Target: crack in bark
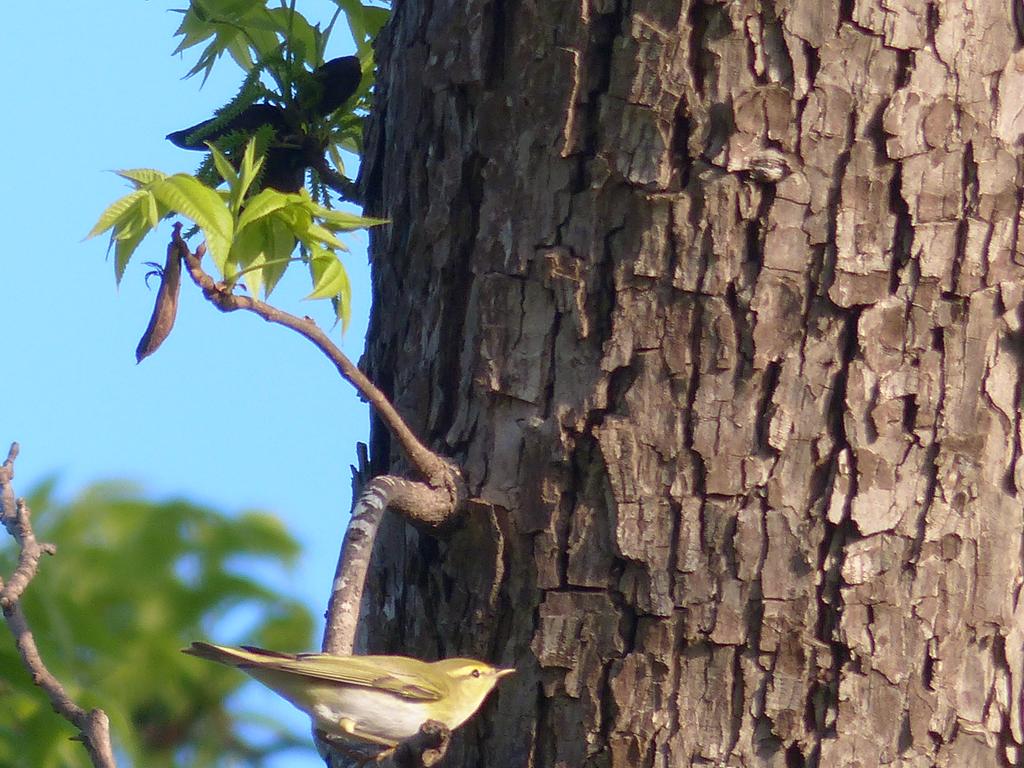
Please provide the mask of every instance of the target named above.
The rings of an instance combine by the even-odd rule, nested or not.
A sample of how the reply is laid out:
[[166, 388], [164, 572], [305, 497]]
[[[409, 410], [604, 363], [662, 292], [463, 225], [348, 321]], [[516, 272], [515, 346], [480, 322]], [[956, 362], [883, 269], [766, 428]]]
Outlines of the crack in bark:
[[967, 142], [963, 152], [962, 173], [962, 182], [963, 186], [961, 210], [959, 214], [955, 238], [954, 257], [951, 272], [949, 291], [954, 294], [964, 295], [960, 287], [960, 277], [966, 255], [968, 235], [969, 218], [977, 212], [977, 198], [978, 168], [973, 156], [973, 142]]
[[[901, 276], [905, 267], [912, 260], [913, 230], [913, 223], [908, 204], [902, 196], [903, 164], [896, 161], [890, 184], [889, 209], [894, 213], [896, 220], [893, 233], [891, 251], [889, 291], [895, 296], [901, 283]], [[907, 302], [905, 316], [909, 316], [912, 306], [911, 302]]]
[[770, 425], [775, 412], [772, 401], [780, 380], [781, 370], [781, 363], [777, 361], [770, 361], [766, 367], [762, 381], [762, 390], [757, 410], [758, 416], [755, 426], [755, 445], [766, 455], [778, 456], [780, 452], [770, 444], [769, 439]]

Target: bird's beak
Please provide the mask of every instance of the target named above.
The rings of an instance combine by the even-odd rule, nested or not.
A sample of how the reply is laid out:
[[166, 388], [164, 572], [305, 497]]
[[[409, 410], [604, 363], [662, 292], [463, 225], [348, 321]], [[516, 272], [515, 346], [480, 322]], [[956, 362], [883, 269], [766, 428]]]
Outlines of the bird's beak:
[[515, 668], [500, 668], [495, 671], [495, 677], [500, 679], [501, 678], [510, 675], [516, 671]]

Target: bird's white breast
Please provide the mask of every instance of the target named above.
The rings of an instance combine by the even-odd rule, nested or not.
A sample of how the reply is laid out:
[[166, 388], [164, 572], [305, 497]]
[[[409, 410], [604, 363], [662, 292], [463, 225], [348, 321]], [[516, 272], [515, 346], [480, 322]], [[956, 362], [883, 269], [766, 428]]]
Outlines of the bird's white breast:
[[338, 723], [344, 718], [352, 722], [358, 730], [391, 742], [399, 742], [416, 734], [426, 718], [423, 711], [424, 703], [407, 701], [395, 695], [363, 687], [336, 686], [322, 691], [311, 711], [317, 727], [329, 733], [343, 735]]

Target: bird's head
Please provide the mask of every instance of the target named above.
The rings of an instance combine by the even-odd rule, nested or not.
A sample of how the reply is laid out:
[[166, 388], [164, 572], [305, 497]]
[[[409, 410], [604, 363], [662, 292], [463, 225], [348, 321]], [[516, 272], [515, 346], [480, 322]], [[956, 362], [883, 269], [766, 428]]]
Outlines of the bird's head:
[[437, 671], [442, 673], [447, 681], [449, 690], [446, 699], [449, 705], [452, 720], [455, 728], [475, 713], [500, 679], [513, 673], [515, 668], [498, 668], [477, 660], [461, 658], [440, 660], [433, 665]]

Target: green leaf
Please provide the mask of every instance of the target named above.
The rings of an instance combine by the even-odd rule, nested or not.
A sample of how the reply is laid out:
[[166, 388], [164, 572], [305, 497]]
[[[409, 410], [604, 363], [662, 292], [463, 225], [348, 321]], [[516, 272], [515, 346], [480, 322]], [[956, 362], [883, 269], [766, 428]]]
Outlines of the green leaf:
[[336, 316], [342, 321], [342, 333], [346, 332], [349, 326], [351, 319], [351, 286], [346, 270], [343, 274], [343, 280], [341, 288], [337, 296], [333, 299]]
[[345, 175], [345, 166], [343, 157], [336, 142], [331, 142], [328, 147], [328, 154], [334, 167], [342, 174]]
[[269, 245], [268, 252], [274, 254], [274, 258], [263, 269], [266, 296], [269, 296], [285, 272], [290, 263], [284, 257], [289, 257], [295, 250], [297, 242], [295, 237], [288, 227], [275, 216], [260, 222], [259, 226], [263, 227], [266, 231], [264, 238]]
[[325, 226], [334, 231], [351, 231], [389, 223], [389, 220], [370, 217], [365, 217], [343, 211], [333, 210], [317, 205], [314, 211], [315, 215], [322, 220]]
[[351, 317], [351, 286], [345, 267], [334, 252], [313, 245], [309, 247], [310, 257], [309, 263], [314, 289], [307, 299], [330, 298], [337, 317], [342, 322], [342, 332], [347, 331]]
[[302, 14], [289, 8], [272, 8], [268, 12], [277, 24], [282, 36], [287, 36], [289, 48], [299, 61], [313, 63], [318, 47], [317, 31]]
[[188, 217], [203, 230], [211, 256], [223, 276], [227, 276], [226, 272], [233, 230], [233, 218], [224, 200], [215, 190], [184, 174], [176, 174], [152, 184], [152, 190], [158, 201], [168, 209]]
[[208, 78], [217, 59], [224, 51], [224, 47], [216, 39], [206, 47], [193, 67], [186, 74], [186, 78], [192, 77], [200, 72], [203, 72], [203, 85]]
[[126, 237], [119, 238], [115, 240], [115, 257], [114, 261], [115, 271], [115, 282], [119, 285], [122, 279], [127, 266], [132, 256], [139, 245], [144, 238], [149, 233], [150, 229], [145, 227], [139, 227], [134, 233], [130, 234]]
[[359, 25], [353, 28], [353, 37], [362, 38], [360, 47], [361, 52], [368, 48], [390, 16], [390, 9], [364, 5]]
[[206, 231], [212, 231], [226, 237], [230, 236], [233, 227], [232, 218], [220, 195], [213, 189], [184, 174], [175, 174], [154, 184], [152, 190], [158, 200], [172, 210], [188, 217]]
[[205, 142], [211, 153], [212, 158], [218, 173], [227, 183], [230, 188], [234, 188], [238, 182], [238, 174], [225, 155], [210, 141]]
[[295, 249], [296, 239], [284, 224], [274, 218], [263, 218], [251, 224], [237, 233], [232, 248], [232, 260], [239, 268], [248, 289], [254, 297], [258, 297], [262, 289], [268, 295], [273, 289], [291, 261], [291, 255]]
[[131, 209], [139, 203], [142, 197], [149, 193], [143, 190], [136, 190], [117, 200], [107, 207], [86, 237], [87, 240], [113, 227], [117, 226], [130, 215]]
[[364, 15], [363, 19], [364, 23], [363, 33], [368, 41], [375, 39], [383, 27], [389, 19], [391, 15], [391, 8], [375, 6], [364, 6]]
[[[150, 223], [149, 207], [144, 200], [140, 199], [132, 207], [113, 230], [111, 236], [115, 251], [115, 281], [119, 284], [132, 255], [146, 235], [154, 228]], [[153, 197], [145, 190], [140, 190], [147, 197]]]
[[[258, 136], [253, 136], [248, 142], [244, 151], [241, 166], [239, 185], [237, 192], [237, 199], [239, 203], [244, 198], [252, 184], [257, 179], [264, 162], [264, 157], [256, 158], [256, 148], [258, 140]], [[264, 139], [259, 142], [265, 144]]]
[[313, 290], [305, 299], [315, 299], [328, 298], [340, 295], [350, 286], [345, 268], [335, 252], [313, 245], [310, 249], [310, 268], [313, 285]]
[[183, 37], [173, 52], [175, 56], [215, 35], [215, 29], [206, 21], [201, 19], [193, 7], [183, 13], [182, 21], [174, 35]]
[[290, 204], [288, 196], [274, 189], [265, 188], [252, 197], [247, 203], [238, 219], [237, 228], [239, 232], [252, 223]]
[[245, 71], [252, 69], [256, 64], [250, 52], [248, 41], [242, 35], [234, 35], [228, 39], [226, 48], [229, 54], [239, 67]]
[[317, 240], [328, 246], [344, 251], [348, 250], [344, 243], [337, 238], [333, 233], [313, 222], [306, 231], [306, 236]]
[[150, 190], [146, 190], [145, 199], [145, 209], [148, 223], [151, 228], [155, 228], [162, 217], [155, 197]]
[[237, 234], [231, 248], [231, 261], [239, 267], [239, 271], [244, 272], [242, 277], [250, 294], [255, 298], [259, 297], [263, 287], [262, 267], [268, 259], [267, 249], [268, 245], [265, 240], [265, 236], [260, 227], [250, 227]]
[[307, 204], [308, 200], [298, 201], [281, 209], [278, 215], [283, 222], [286, 223], [293, 233], [300, 239], [304, 239], [306, 232], [311, 225], [313, 220], [313, 215]]
[[203, 14], [211, 21], [241, 21], [249, 14], [263, 7], [263, 0], [192, 0], [192, 6], [202, 10]]
[[145, 185], [157, 180], [165, 178], [166, 174], [158, 170], [145, 168], [133, 169], [115, 171], [116, 174], [134, 183], [138, 186]]
[[390, 15], [390, 9], [365, 4], [359, 0], [334, 0], [336, 4], [344, 10], [352, 35], [360, 49], [377, 34]]
[[[283, 48], [276, 31], [276, 25], [268, 18], [253, 16], [250, 21], [248, 27], [250, 43], [255, 49], [259, 61], [268, 66], [273, 75], [278, 68], [276, 62], [283, 62], [282, 52]], [[276, 74], [274, 80], [281, 84]]]

